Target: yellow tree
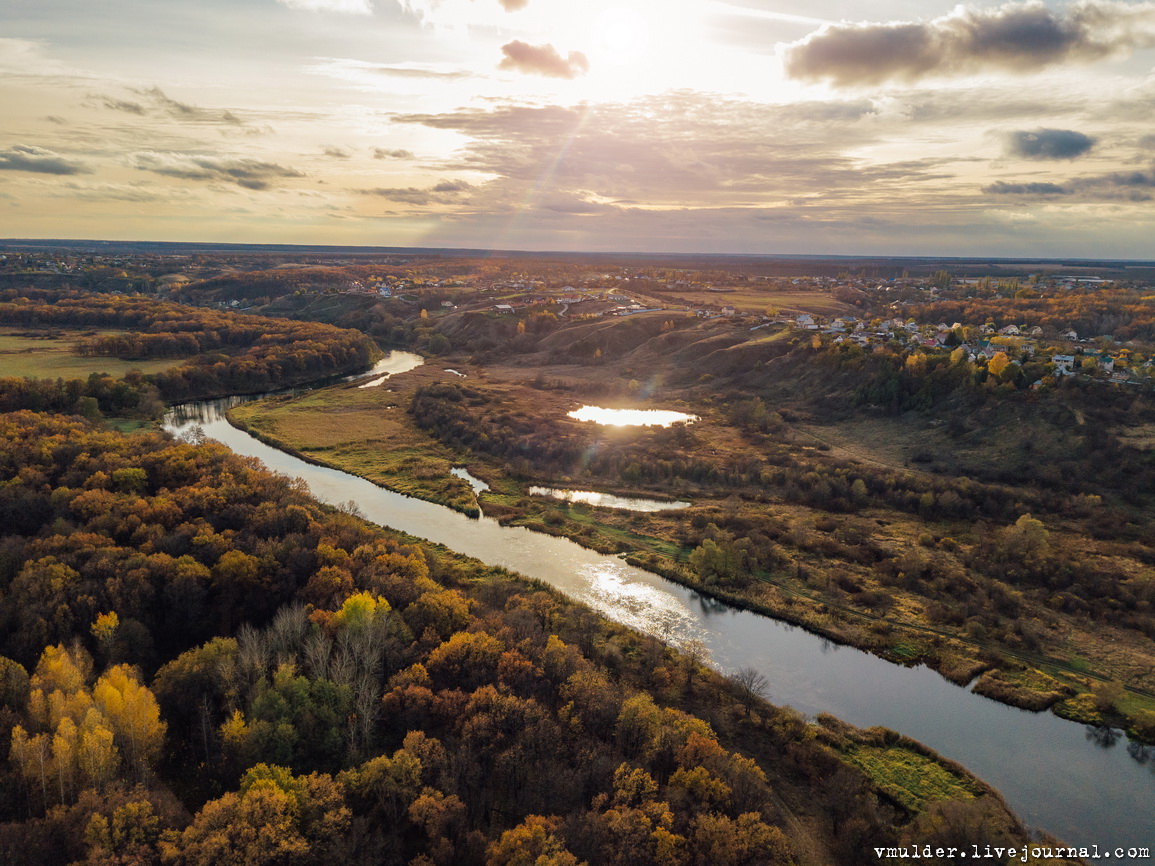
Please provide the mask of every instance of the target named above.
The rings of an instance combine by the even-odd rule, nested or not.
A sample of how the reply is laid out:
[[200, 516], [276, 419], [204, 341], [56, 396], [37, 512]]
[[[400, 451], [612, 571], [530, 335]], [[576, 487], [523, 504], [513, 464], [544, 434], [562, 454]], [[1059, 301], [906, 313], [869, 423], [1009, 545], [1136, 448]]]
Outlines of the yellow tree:
[[993, 375], [997, 377], [1009, 366], [1010, 360], [1006, 353], [999, 351], [989, 361], [987, 367], [988, 371]]
[[530, 815], [521, 824], [503, 833], [499, 839], [489, 845], [486, 852], [486, 866], [579, 866], [576, 857], [566, 849], [564, 844], [557, 834], [561, 826], [560, 818]]
[[149, 769], [159, 757], [167, 725], [160, 718], [159, 707], [150, 690], [140, 682], [135, 669], [125, 665], [117, 665], [107, 671], [96, 683], [93, 694], [96, 705], [107, 718], [116, 737], [124, 751], [127, 760], [142, 782], [146, 781]]

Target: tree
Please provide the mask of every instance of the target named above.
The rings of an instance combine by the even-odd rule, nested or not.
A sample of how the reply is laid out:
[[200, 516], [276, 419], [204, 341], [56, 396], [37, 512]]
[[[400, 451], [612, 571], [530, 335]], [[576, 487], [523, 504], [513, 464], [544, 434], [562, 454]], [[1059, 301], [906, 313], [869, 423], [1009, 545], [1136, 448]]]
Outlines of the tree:
[[491, 843], [486, 851], [486, 866], [578, 866], [577, 858], [568, 851], [558, 835], [561, 828], [561, 820], [556, 817], [545, 817], [538, 815], [529, 815], [520, 825], [502, 833], [499, 839]]
[[160, 845], [163, 863], [178, 866], [309, 866], [340, 862], [348, 853], [345, 838], [351, 816], [340, 789], [327, 775], [294, 776], [285, 768], [261, 764], [246, 772], [239, 791], [207, 803], [183, 832], [168, 831], [162, 838]]
[[743, 667], [736, 672], [732, 678], [738, 698], [748, 714], [754, 705], [767, 697], [769, 686], [767, 678], [759, 671], [752, 667]]
[[1010, 360], [1008, 356], [1005, 352], [998, 352], [988, 361], [987, 368], [990, 374], [997, 377], [1001, 375], [1006, 368], [1010, 365]]
[[105, 673], [97, 682], [93, 690], [93, 696], [97, 707], [109, 721], [128, 762], [141, 782], [147, 781], [149, 771], [159, 758], [167, 726], [160, 718], [159, 707], [151, 691], [139, 681], [139, 676], [135, 669], [125, 665], [117, 665]]

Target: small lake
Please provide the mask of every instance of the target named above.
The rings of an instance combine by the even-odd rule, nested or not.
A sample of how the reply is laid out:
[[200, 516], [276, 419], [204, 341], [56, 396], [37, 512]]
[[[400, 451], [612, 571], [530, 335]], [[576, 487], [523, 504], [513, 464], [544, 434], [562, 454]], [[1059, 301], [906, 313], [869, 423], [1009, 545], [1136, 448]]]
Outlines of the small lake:
[[586, 405], [568, 413], [568, 417], [581, 421], [587, 421], [609, 426], [655, 426], [668, 427], [677, 422], [691, 423], [698, 420], [698, 416], [670, 410], [612, 409]]
[[528, 489], [529, 495], [549, 497], [575, 503], [584, 503], [597, 507], [645, 512], [654, 512], [670, 510], [678, 510], [690, 507], [692, 503], [685, 501], [663, 501], [640, 498], [624, 497], [595, 491], [559, 489], [539, 486], [532, 486]]
[[389, 377], [417, 368], [423, 364], [424, 360], [421, 356], [414, 353], [399, 351], [391, 351], [385, 358], [375, 364], [370, 370], [352, 377], [349, 377], [347, 381], [353, 381], [361, 379], [370, 379], [357, 387], [364, 388], [381, 386]]

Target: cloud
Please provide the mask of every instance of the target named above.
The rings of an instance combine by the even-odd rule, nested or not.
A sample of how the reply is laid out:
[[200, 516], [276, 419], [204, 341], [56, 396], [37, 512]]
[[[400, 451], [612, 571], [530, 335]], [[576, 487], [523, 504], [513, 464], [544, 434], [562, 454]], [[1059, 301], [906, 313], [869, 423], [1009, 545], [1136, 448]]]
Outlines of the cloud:
[[379, 91], [385, 86], [395, 87], [382, 81], [382, 77], [427, 81], [453, 82], [472, 77], [473, 72], [445, 63], [430, 63], [383, 64], [345, 58], [317, 58], [318, 62], [306, 67], [307, 72], [349, 82], [363, 88]]
[[[62, 183], [51, 195], [57, 197], [74, 198], [95, 201], [163, 202], [171, 205], [177, 196], [172, 188], [161, 188], [149, 189], [140, 185], [104, 183], [92, 184], [82, 184], [70, 181]], [[191, 197], [190, 193], [181, 190], [180, 197]]]
[[533, 46], [519, 40], [515, 40], [501, 47], [505, 56], [499, 65], [499, 69], [510, 70], [552, 77], [572, 79], [588, 71], [589, 63], [585, 55], [577, 51], [570, 52], [566, 58], [562, 58], [555, 48], [550, 44]]
[[91, 173], [91, 169], [79, 162], [68, 159], [52, 151], [33, 146], [16, 145], [0, 151], [0, 171], [20, 171], [56, 175], [70, 175]]
[[374, 195], [393, 201], [419, 206], [434, 204], [459, 204], [462, 199], [461, 194], [476, 189], [473, 185], [463, 180], [450, 180], [440, 182], [431, 187], [424, 189], [414, 187], [402, 188], [378, 188], [358, 190], [363, 194]]
[[983, 193], [995, 195], [1025, 195], [1040, 196], [1063, 195], [1070, 194], [1070, 190], [1060, 185], [1048, 182], [1010, 183], [1000, 181], [982, 188]]
[[132, 167], [161, 175], [189, 180], [227, 182], [252, 190], [265, 190], [277, 179], [304, 177], [302, 173], [294, 169], [263, 161], [225, 157], [213, 157], [179, 153], [150, 151], [135, 154], [132, 159]]
[[373, 150], [373, 159], [414, 159], [415, 157], [411, 151], [403, 149], [384, 149], [374, 147]]
[[528, 0], [499, 0], [502, 7], [508, 12], [516, 11], [526, 7], [528, 4]]
[[[777, 206], [787, 199], [869, 199], [895, 189], [908, 204], [919, 182], [946, 178], [942, 163], [926, 159], [876, 167], [843, 153], [849, 124], [867, 108], [863, 105], [842, 106], [826, 112], [815, 106], [772, 106], [709, 94], [680, 91], [618, 104], [532, 107], [515, 103], [434, 114], [393, 115], [390, 120], [456, 132], [470, 139], [456, 154], [436, 167], [446, 171], [468, 171], [492, 178], [470, 198], [475, 207], [527, 208], [556, 196], [576, 196], [584, 201], [642, 202], [645, 207]], [[874, 141], [869, 132], [856, 130], [852, 138], [856, 146]]]
[[1014, 195], [1036, 197], [1047, 197], [1060, 195], [1077, 197], [1084, 200], [1146, 202], [1155, 199], [1155, 171], [1135, 170], [1074, 178], [1061, 184], [1043, 182], [1015, 183], [997, 182], [982, 189], [984, 193], [996, 195]]
[[208, 109], [183, 103], [168, 96], [157, 86], [146, 90], [136, 90], [135, 92], [150, 99], [157, 108], [174, 118], [200, 122], [220, 123], [237, 126], [243, 125], [241, 121], [228, 110]]
[[308, 11], [333, 12], [345, 14], [371, 15], [373, 11], [372, 3], [368, 0], [276, 0], [281, 4], [290, 8]]
[[785, 48], [785, 70], [796, 79], [826, 80], [838, 86], [875, 85], [888, 81], [910, 82], [929, 75], [946, 76], [978, 73], [995, 69], [1017, 73], [1029, 73], [1058, 63], [1094, 61], [1155, 45], [1155, 2], [1126, 3], [1115, 0], [1081, 0], [1064, 13], [1051, 10], [1041, 0], [1033, 0], [981, 11], [960, 6], [947, 15], [924, 22], [844, 23], [827, 26]]
[[330, 158], [345, 160], [351, 158], [351, 153], [339, 147], [326, 147], [323, 151], [323, 155]]
[[131, 101], [104, 94], [90, 94], [87, 101], [91, 104], [96, 103], [107, 109], [140, 116], [161, 115], [176, 119], [200, 123], [212, 123], [235, 127], [245, 127], [244, 122], [227, 110], [205, 108], [188, 104], [172, 98], [158, 87], [148, 88], [133, 88], [132, 93], [143, 98], [143, 102]]
[[1073, 130], [1049, 129], [1040, 129], [1032, 131], [1018, 131], [1007, 133], [1005, 137], [1006, 151], [1010, 155], [1033, 160], [1067, 160], [1074, 159], [1087, 153], [1097, 143], [1095, 138]]
[[378, 65], [371, 70], [384, 75], [405, 78], [456, 80], [469, 77], [471, 73], [464, 71], [444, 71], [411, 66], [389, 65]]
[[101, 96], [100, 99], [104, 107], [109, 109], [142, 116], [146, 114], [146, 109], [140, 104], [136, 102], [121, 100], [106, 96]]
[[1148, 150], [1155, 149], [1155, 135], [1145, 135], [1139, 139], [1138, 145], [1141, 149]]

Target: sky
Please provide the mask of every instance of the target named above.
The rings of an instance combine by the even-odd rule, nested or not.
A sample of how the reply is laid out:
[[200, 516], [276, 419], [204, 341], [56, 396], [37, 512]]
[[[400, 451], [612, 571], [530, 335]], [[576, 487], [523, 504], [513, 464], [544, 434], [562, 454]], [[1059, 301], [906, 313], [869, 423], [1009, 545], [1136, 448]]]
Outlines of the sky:
[[3, 0], [0, 11], [0, 237], [717, 253], [1155, 258], [1155, 3], [1112, 0], [962, 5], [932, 0], [197, 0]]

